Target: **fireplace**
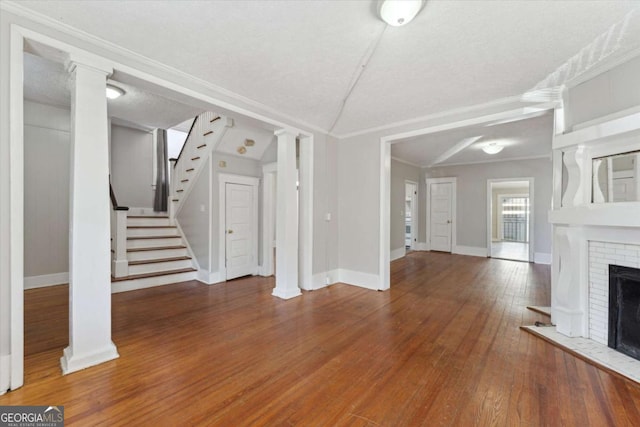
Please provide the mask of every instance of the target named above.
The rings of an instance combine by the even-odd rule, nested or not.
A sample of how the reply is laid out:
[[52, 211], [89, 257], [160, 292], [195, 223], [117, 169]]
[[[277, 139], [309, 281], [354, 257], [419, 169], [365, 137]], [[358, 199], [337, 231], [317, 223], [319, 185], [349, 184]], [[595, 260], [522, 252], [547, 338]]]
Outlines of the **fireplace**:
[[616, 265], [609, 265], [609, 308], [608, 337], [608, 346], [636, 359], [640, 360], [640, 269]]

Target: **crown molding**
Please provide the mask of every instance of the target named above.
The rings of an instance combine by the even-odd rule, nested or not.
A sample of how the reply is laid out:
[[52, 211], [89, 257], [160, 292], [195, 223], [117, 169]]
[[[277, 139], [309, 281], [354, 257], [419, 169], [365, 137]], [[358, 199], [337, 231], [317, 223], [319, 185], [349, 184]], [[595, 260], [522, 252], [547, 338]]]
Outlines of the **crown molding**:
[[467, 162], [454, 163], [446, 164], [441, 164], [435, 165], [426, 169], [442, 168], [446, 167], [461, 166], [481, 164], [494, 163], [506, 162], [515, 161], [532, 160], [541, 159], [547, 159], [551, 160], [551, 152], [548, 154], [539, 155], [531, 156], [517, 157], [502, 159], [486, 160]]
[[413, 124], [456, 115], [466, 113], [478, 112], [480, 115], [485, 110], [492, 107], [511, 104], [512, 103], [519, 103], [523, 107], [531, 103], [522, 100], [522, 95], [516, 95], [497, 99], [485, 103], [451, 109], [411, 119], [395, 122], [388, 124], [347, 133], [339, 135], [331, 135], [340, 139], [345, 139], [366, 134], [373, 133]]
[[398, 162], [411, 166], [416, 167], [421, 169], [425, 167], [424, 166], [416, 163], [413, 163], [409, 161], [393, 156], [391, 156], [391, 159]]
[[[131, 62], [140, 64], [156, 72], [166, 73], [173, 79], [173, 83], [207, 93], [213, 100], [212, 104], [280, 127], [293, 127], [278, 120], [283, 120], [291, 123], [296, 128], [306, 129], [324, 134], [328, 134], [327, 130], [315, 125], [305, 122], [245, 96], [236, 93], [211, 83], [180, 70], [172, 67], [111, 42], [107, 41], [77, 28], [25, 7], [12, 0], [3, 0], [0, 4], [0, 10], [7, 12], [45, 26], [80, 41], [88, 43], [98, 50], [105, 51], [122, 59], [107, 58], [113, 62], [119, 62], [123, 65], [133, 68], [137, 68]], [[262, 111], [261, 112], [251, 111], [236, 104], [242, 104]], [[265, 114], [280, 118], [276, 119], [265, 116]], [[224, 102], [221, 97], [229, 99]]]

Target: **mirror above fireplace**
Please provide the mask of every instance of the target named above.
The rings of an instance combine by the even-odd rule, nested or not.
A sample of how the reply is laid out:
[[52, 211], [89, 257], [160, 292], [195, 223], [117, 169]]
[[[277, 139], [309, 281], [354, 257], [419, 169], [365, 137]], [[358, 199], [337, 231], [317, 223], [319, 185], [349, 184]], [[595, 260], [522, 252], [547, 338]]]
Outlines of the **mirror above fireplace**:
[[621, 202], [640, 201], [640, 151], [630, 152], [597, 158], [593, 158], [592, 163], [593, 182], [592, 189], [592, 203], [612, 203]]

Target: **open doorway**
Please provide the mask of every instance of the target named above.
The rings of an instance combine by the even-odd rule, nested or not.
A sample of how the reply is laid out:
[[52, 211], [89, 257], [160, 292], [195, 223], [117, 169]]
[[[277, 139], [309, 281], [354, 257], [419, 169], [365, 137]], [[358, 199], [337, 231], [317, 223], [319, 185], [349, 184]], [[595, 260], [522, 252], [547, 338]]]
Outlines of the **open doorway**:
[[417, 206], [418, 201], [417, 196], [418, 184], [411, 181], [405, 181], [405, 198], [404, 202], [405, 224], [405, 248], [407, 251], [414, 250], [417, 242], [417, 215], [418, 217]]
[[531, 210], [533, 203], [533, 178], [512, 180], [489, 180], [487, 188], [488, 192], [488, 253], [489, 257], [520, 261], [533, 262], [533, 244], [532, 240], [533, 222], [533, 216]]

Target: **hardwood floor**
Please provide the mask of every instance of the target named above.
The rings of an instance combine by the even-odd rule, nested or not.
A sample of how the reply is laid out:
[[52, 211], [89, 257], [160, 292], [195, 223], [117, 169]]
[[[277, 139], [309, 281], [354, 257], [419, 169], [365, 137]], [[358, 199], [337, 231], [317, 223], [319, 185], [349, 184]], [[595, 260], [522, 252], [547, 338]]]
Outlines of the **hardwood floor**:
[[[113, 335], [121, 358], [65, 377], [60, 375], [59, 358], [67, 336], [64, 310], [67, 290], [65, 286], [27, 292], [26, 386], [0, 397], [0, 405], [64, 405], [67, 425], [216, 425], [393, 426], [436, 425], [609, 426], [640, 425], [640, 386], [598, 369], [519, 329], [520, 325], [548, 319], [525, 308], [529, 305], [549, 305], [549, 267], [525, 263], [436, 253], [414, 252], [392, 264], [392, 290], [377, 292], [339, 284], [286, 301], [272, 297], [273, 279], [247, 278], [213, 286], [192, 282], [113, 295]], [[53, 309], [49, 323], [33, 313]]]

